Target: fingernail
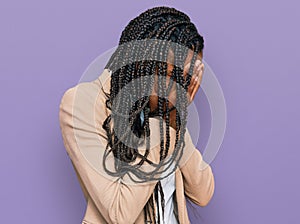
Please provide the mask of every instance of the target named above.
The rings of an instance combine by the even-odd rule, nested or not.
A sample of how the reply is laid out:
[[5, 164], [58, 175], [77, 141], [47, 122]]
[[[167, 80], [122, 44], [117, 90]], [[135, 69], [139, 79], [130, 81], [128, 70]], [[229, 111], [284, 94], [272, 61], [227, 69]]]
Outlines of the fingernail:
[[198, 76], [196, 76], [194, 81], [197, 82], [198, 80]]
[[197, 68], [201, 63], [201, 61], [200, 60], [196, 60], [195, 65]]
[[190, 61], [189, 63], [185, 65], [185, 67], [189, 67], [190, 65]]

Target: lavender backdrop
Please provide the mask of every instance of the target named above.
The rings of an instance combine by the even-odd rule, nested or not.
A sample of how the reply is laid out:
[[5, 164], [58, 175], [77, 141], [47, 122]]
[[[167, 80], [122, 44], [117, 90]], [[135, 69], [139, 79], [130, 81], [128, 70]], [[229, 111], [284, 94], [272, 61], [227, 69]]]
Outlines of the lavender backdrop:
[[[88, 64], [101, 53], [116, 45], [122, 30], [129, 21], [143, 11], [157, 5], [166, 5], [175, 7], [187, 13], [205, 38], [205, 48], [204, 57], [216, 74], [223, 89], [227, 104], [228, 120], [225, 138], [218, 155], [212, 164], [216, 180], [216, 189], [213, 199], [207, 207], [198, 209], [202, 218], [201, 222], [196, 220], [191, 213], [192, 223], [221, 224], [263, 224], [300, 223], [299, 205], [300, 195], [299, 164], [300, 148], [299, 89], [300, 30], [296, 21], [300, 21], [299, 2], [295, 0], [280, 1], [264, 0], [241, 1], [237, 0], [184, 1], [180, 0], [166, 1], [111, 0], [107, 1], [60, 1], [56, 0], [44, 2], [35, 0], [26, 1], [2, 1], [0, 8], [0, 63], [1, 85], [0, 91], [1, 113], [1, 139], [0, 176], [1, 180], [0, 203], [1, 223], [64, 223], [69, 224], [81, 222], [86, 204], [75, 174], [63, 145], [58, 120], [58, 108], [62, 95], [67, 88], [76, 85]], [[200, 94], [195, 98], [199, 106], [207, 105]], [[132, 7], [124, 11], [128, 6]]]

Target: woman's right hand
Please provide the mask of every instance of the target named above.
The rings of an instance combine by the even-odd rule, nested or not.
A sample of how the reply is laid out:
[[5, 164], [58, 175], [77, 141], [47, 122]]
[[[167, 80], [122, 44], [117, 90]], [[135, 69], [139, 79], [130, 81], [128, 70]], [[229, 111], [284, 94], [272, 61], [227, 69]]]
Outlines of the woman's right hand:
[[[195, 63], [193, 74], [191, 79], [190, 84], [188, 88], [187, 95], [189, 102], [188, 104], [190, 105], [199, 89], [204, 71], [204, 63], [199, 59], [197, 59]], [[184, 77], [186, 77], [190, 67], [190, 63], [188, 63], [184, 68]]]

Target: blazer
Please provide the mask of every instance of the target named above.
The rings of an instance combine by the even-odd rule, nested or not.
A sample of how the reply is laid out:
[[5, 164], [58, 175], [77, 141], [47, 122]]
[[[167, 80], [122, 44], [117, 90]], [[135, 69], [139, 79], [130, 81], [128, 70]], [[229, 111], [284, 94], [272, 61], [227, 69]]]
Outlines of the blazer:
[[[87, 203], [85, 214], [82, 220], [82, 224], [103, 224], [107, 223], [112, 224], [144, 224], [144, 214], [143, 209], [146, 203], [151, 196], [155, 188], [156, 182], [151, 182], [144, 184], [128, 184], [120, 178], [111, 178], [103, 172], [97, 168], [99, 156], [102, 156], [105, 148], [106, 133], [102, 126], [104, 120], [110, 112], [105, 105], [106, 96], [102, 90], [109, 92], [110, 88], [110, 75], [109, 70], [104, 69], [103, 73], [95, 80], [91, 82], [80, 83], [66, 90], [62, 97], [59, 108], [59, 120], [64, 146], [76, 173], [80, 185]], [[190, 224], [186, 204], [186, 197], [199, 206], [206, 206], [213, 196], [215, 186], [214, 177], [211, 167], [204, 161], [201, 154], [195, 147], [192, 142], [188, 131], [186, 131], [185, 144], [181, 161], [175, 171], [175, 191], [176, 205], [178, 209], [178, 220], [180, 224]], [[159, 162], [159, 144], [151, 146], [151, 151], [148, 158]], [[151, 132], [155, 133], [151, 128], [158, 126], [157, 119], [151, 119], [150, 127]], [[175, 130], [171, 128], [171, 135], [174, 135]]]

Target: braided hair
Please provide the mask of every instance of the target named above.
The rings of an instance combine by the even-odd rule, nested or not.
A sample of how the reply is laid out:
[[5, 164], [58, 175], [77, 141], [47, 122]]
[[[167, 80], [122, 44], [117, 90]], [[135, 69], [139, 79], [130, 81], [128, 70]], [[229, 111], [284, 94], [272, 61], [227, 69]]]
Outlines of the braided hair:
[[[110, 93], [106, 93], [107, 97], [106, 104], [107, 108], [118, 113], [111, 113], [105, 120], [102, 126], [106, 132], [108, 141], [103, 162], [109, 153], [113, 153], [115, 160], [115, 165], [116, 173], [110, 172], [110, 174], [121, 177], [130, 172], [138, 178], [146, 180], [154, 180], [153, 173], [148, 173], [140, 171], [138, 167], [145, 163], [155, 166], [159, 168], [166, 163], [159, 164], [155, 164], [147, 158], [150, 148], [150, 136], [149, 117], [159, 116], [160, 122], [160, 161], [164, 160], [168, 154], [170, 146], [170, 111], [176, 109], [176, 137], [174, 149], [174, 154], [181, 156], [185, 145], [184, 140], [185, 129], [187, 120], [187, 108], [188, 102], [186, 94], [176, 90], [177, 98], [175, 107], [169, 109], [169, 100], [165, 97], [160, 96], [168, 96], [170, 88], [166, 86], [162, 80], [167, 76], [167, 65], [168, 49], [172, 49], [174, 53], [174, 64], [180, 64], [181, 66], [174, 66], [171, 75], [171, 79], [176, 81], [186, 92], [191, 80], [191, 71], [193, 71], [195, 61], [197, 56], [204, 48], [204, 41], [202, 36], [198, 33], [196, 28], [187, 15], [173, 8], [161, 6], [149, 9], [130, 21], [123, 31], [120, 38], [118, 47], [104, 68], [111, 70], [111, 82]], [[157, 223], [160, 223], [160, 213], [158, 208], [162, 208], [164, 214], [164, 197], [160, 180], [158, 180], [153, 193], [144, 207], [144, 211], [145, 223], [156, 223], [155, 217], [158, 217]], [[154, 74], [158, 75], [157, 87], [158, 93], [158, 101], [157, 108], [153, 111], [150, 110], [150, 96], [154, 83]], [[185, 80], [183, 77], [183, 65], [189, 49], [193, 50], [190, 69]], [[136, 137], [145, 139], [146, 143], [146, 149], [143, 155], [138, 150], [139, 143], [133, 140], [126, 130], [130, 130]], [[117, 97], [121, 90], [132, 81], [138, 78], [142, 80], [138, 85], [123, 94], [121, 99]], [[162, 40], [159, 42], [150, 42], [139, 44], [133, 44], [137, 41], [143, 41], [145, 40]], [[166, 123], [166, 139], [164, 139], [164, 130], [162, 120], [164, 116]], [[175, 47], [170, 46], [170, 42], [185, 46], [185, 48]], [[131, 166], [130, 164], [138, 159], [140, 159], [139, 163]], [[130, 99], [139, 99], [132, 104]], [[148, 59], [145, 55], [151, 55], [151, 60]], [[178, 161], [174, 159], [176, 168]], [[146, 77], [150, 78], [150, 82], [146, 80]], [[152, 208], [152, 214], [150, 214], [150, 208]], [[118, 131], [124, 135], [117, 134]], [[159, 203], [159, 193], [161, 200]]]

